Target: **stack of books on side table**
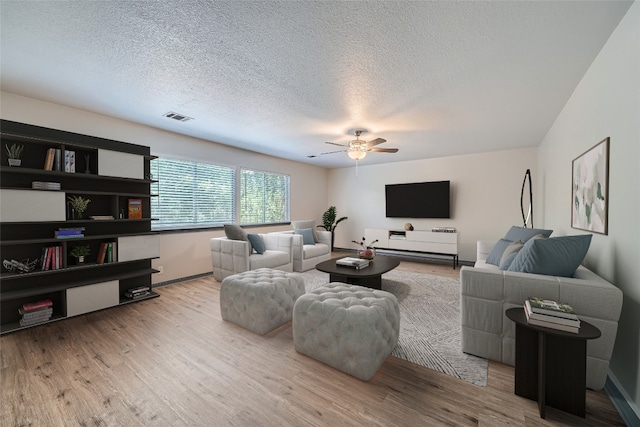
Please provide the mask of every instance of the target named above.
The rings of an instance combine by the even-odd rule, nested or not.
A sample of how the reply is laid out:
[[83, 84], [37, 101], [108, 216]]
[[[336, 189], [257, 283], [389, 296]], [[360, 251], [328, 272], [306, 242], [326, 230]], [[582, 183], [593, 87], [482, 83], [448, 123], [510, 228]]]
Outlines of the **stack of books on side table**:
[[570, 305], [540, 298], [534, 297], [530, 297], [525, 301], [524, 308], [528, 323], [534, 325], [560, 330], [573, 333], [579, 333], [580, 321]]
[[336, 261], [336, 265], [341, 266], [347, 267], [354, 268], [358, 270], [369, 266], [370, 261], [366, 259], [357, 258], [353, 257], [346, 257]]

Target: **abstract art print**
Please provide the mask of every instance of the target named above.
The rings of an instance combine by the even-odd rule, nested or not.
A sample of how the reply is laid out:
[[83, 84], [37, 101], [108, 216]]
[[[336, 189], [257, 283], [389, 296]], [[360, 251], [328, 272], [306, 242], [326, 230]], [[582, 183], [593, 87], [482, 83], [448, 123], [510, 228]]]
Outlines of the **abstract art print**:
[[609, 163], [609, 136], [572, 161], [572, 228], [580, 229], [606, 235], [608, 231]]

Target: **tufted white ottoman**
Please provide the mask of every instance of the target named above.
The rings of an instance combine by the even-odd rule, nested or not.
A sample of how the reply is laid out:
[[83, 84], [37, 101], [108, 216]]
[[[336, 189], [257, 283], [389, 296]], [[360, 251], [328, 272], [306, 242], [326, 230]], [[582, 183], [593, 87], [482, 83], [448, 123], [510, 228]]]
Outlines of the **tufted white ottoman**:
[[293, 315], [293, 336], [295, 349], [299, 352], [363, 380], [367, 381], [372, 378], [398, 342], [400, 322], [399, 306], [396, 297], [390, 293], [369, 288], [341, 283], [331, 283], [302, 295], [295, 303]]
[[294, 303], [305, 292], [304, 281], [300, 274], [265, 268], [248, 271], [226, 277], [221, 283], [220, 298], [220, 305], [222, 318], [252, 331], [258, 334], [263, 335], [291, 320]]

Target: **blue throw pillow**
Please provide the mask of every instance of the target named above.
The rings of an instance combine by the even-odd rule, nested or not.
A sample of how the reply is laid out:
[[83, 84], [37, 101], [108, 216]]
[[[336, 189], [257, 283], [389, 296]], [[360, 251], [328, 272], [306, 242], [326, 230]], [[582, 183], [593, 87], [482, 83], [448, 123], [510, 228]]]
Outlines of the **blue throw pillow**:
[[294, 233], [298, 235], [302, 235], [303, 237], [303, 244], [306, 245], [315, 245], [315, 241], [313, 235], [313, 229], [309, 228], [305, 229], [298, 229], [294, 230]]
[[568, 236], [545, 239], [533, 239], [527, 242], [517, 255], [509, 267], [508, 271], [522, 272], [565, 277], [572, 277], [576, 270], [583, 260], [587, 253], [592, 236], [593, 235], [582, 235]]
[[265, 251], [265, 247], [263, 237], [258, 234], [253, 233], [249, 233], [247, 236], [253, 248], [259, 254], [263, 254]]
[[514, 241], [520, 240], [523, 243], [525, 243], [532, 237], [541, 233], [546, 239], [552, 234], [553, 230], [538, 229], [532, 228], [525, 228], [516, 226], [512, 226], [503, 238], [507, 240]]
[[512, 242], [512, 241], [504, 239], [500, 239], [495, 245], [486, 260], [486, 263], [498, 266], [500, 263], [501, 258], [505, 250]]
[[504, 271], [508, 270], [513, 261], [518, 254], [520, 252], [514, 252], [509, 255], [501, 262], [500, 267], [499, 265], [500, 270]]

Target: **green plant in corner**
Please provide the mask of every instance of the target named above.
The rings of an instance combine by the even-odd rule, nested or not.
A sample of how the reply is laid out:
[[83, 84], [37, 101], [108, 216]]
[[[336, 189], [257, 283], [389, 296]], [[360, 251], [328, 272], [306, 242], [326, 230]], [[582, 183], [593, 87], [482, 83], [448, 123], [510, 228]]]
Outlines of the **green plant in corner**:
[[333, 252], [334, 246], [334, 233], [336, 228], [339, 223], [343, 221], [348, 219], [348, 217], [342, 217], [336, 220], [337, 216], [337, 211], [335, 206], [331, 206], [322, 214], [322, 220], [323, 224], [316, 227], [323, 228], [331, 233], [331, 249]]
[[9, 166], [20, 166], [21, 162], [21, 157], [24, 149], [24, 145], [14, 144], [10, 146], [6, 144], [5, 146], [8, 156]]

